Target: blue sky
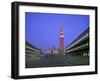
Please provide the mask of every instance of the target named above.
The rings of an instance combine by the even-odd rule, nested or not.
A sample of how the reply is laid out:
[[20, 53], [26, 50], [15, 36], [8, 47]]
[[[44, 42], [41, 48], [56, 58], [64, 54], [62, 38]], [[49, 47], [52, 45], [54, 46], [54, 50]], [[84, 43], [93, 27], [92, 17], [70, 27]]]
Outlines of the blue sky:
[[26, 12], [25, 15], [25, 23], [26, 21], [25, 28], [25, 40], [38, 48], [42, 48], [42, 49], [55, 47], [58, 48], [59, 48], [59, 29], [61, 26], [62, 25], [63, 25], [64, 31], [64, 47], [66, 47], [85, 30], [89, 27], [89, 16], [87, 15], [76, 15], [72, 14], [74, 15], [70, 14], [57, 14], [41, 13], [36, 13]]

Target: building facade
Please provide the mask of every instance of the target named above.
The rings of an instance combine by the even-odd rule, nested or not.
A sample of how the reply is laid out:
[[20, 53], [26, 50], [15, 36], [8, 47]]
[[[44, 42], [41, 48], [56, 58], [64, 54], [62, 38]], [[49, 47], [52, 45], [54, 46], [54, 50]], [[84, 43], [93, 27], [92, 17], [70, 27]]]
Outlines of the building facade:
[[29, 56], [27, 57], [32, 56], [40, 56], [42, 52], [40, 52], [42, 51], [29, 43], [27, 41], [25, 44], [25, 51], [26, 57]]
[[59, 49], [57, 48], [48, 48], [46, 51], [47, 56], [50, 56], [59, 55]]
[[82, 54], [84, 56], [89, 56], [89, 28], [87, 29], [83, 32], [70, 44], [65, 50], [66, 50], [66, 54]]

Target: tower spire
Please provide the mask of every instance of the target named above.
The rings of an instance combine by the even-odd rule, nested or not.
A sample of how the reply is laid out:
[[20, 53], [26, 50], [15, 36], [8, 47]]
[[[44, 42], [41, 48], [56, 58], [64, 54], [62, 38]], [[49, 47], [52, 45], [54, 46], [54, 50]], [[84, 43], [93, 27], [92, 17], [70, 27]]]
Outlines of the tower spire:
[[62, 23], [59, 30], [61, 32], [63, 32], [64, 31]]

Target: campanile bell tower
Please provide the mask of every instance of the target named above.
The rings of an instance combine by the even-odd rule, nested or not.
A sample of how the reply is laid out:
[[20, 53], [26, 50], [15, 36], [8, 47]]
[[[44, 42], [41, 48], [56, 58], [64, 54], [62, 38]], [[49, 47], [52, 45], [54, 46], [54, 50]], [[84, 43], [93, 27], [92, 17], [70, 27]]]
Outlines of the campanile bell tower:
[[62, 24], [59, 30], [60, 34], [60, 43], [59, 46], [60, 44], [59, 52], [60, 50], [60, 55], [64, 55], [64, 30]]

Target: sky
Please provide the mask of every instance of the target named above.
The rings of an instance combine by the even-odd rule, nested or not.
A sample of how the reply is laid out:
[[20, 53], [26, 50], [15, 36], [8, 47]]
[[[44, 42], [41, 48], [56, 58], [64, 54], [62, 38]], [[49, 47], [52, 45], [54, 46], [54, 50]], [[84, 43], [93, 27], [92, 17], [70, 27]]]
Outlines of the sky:
[[60, 34], [59, 36], [59, 30], [62, 24], [64, 31], [64, 46], [65, 48], [73, 41], [85, 30], [89, 27], [89, 15], [83, 15], [67, 14], [58, 14], [44, 13], [40, 13], [26, 12], [25, 15], [25, 40], [31, 44], [37, 47], [37, 48], [41, 48], [43, 49], [55, 47], [55, 48], [59, 48], [59, 40], [60, 36], [59, 38]]

